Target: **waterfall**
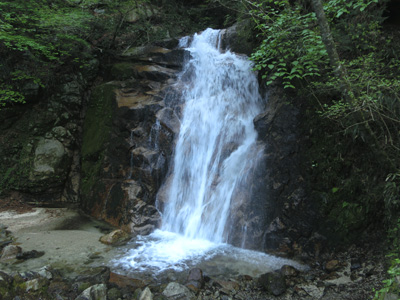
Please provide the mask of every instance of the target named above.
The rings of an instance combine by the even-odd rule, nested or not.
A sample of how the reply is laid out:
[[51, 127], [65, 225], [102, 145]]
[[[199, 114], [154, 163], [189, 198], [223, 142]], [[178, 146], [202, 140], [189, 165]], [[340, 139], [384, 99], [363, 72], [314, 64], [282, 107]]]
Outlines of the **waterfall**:
[[[260, 99], [257, 79], [251, 70], [251, 64], [246, 57], [237, 55], [228, 51], [224, 52], [220, 51], [220, 31], [208, 29], [201, 34], [196, 34], [188, 47], [192, 57], [181, 74], [181, 78], [190, 77], [190, 82], [183, 91], [185, 101], [180, 131], [175, 151], [172, 174], [173, 178], [168, 192], [167, 201], [163, 211], [163, 230], [175, 232], [190, 238], [200, 238], [219, 243], [226, 242], [228, 232], [226, 224], [233, 195], [239, 184], [248, 174], [251, 164], [255, 163], [256, 133], [253, 123], [254, 117], [260, 113]], [[189, 44], [188, 39], [184, 39], [180, 44]]]
[[[183, 91], [184, 106], [181, 119], [181, 125], [168, 180], [160, 193], [156, 203], [162, 203], [162, 227], [147, 236], [138, 236], [127, 245], [120, 257], [115, 260], [115, 266], [121, 273], [128, 272], [136, 276], [140, 273], [146, 278], [169, 278], [171, 270], [178, 273], [193, 266], [198, 266], [209, 274], [246, 274], [254, 276], [278, 269], [285, 264], [293, 265], [300, 270], [302, 266], [291, 261], [258, 252], [237, 248], [227, 244], [231, 228], [235, 228], [243, 234], [242, 247], [246, 243], [250, 230], [246, 220], [242, 220], [243, 224], [235, 224], [235, 214], [242, 204], [250, 201], [252, 176], [262, 150], [256, 143], [257, 135], [252, 121], [261, 110], [261, 104], [256, 76], [251, 70], [251, 64], [245, 56], [241, 56], [220, 49], [221, 38], [218, 30], [208, 29], [192, 38], [185, 38], [180, 41], [180, 46], [190, 51], [191, 57], [178, 78], [178, 86], [184, 86]], [[157, 135], [151, 137], [150, 144], [156, 143]], [[155, 129], [160, 129], [158, 122]]]

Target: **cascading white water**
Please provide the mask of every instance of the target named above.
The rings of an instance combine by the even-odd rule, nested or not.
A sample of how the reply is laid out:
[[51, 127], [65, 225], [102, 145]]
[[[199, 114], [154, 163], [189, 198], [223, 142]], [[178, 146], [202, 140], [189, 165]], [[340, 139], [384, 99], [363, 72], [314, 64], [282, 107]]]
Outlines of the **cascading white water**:
[[[251, 64], [246, 57], [237, 55], [228, 51], [224, 52], [220, 50], [220, 31], [208, 29], [202, 33], [194, 36], [189, 45], [189, 38], [182, 39], [180, 45], [190, 51], [192, 57], [180, 75], [180, 85], [186, 85], [183, 91], [184, 107], [179, 136], [177, 142], [165, 205], [162, 213], [163, 221], [162, 228], [147, 236], [139, 236], [124, 248], [120, 257], [114, 260], [115, 266], [119, 272], [133, 273], [154, 278], [172, 270], [179, 272], [190, 267], [199, 266], [210, 275], [239, 273], [255, 276], [280, 267], [284, 264], [291, 264], [302, 270], [301, 265], [291, 261], [267, 255], [263, 253], [236, 248], [226, 244], [228, 236], [227, 220], [233, 201], [245, 201], [249, 199], [237, 199], [238, 195], [247, 194], [242, 191], [257, 160], [260, 150], [256, 145], [257, 135], [253, 125], [253, 119], [260, 111], [260, 99], [256, 77], [251, 70]], [[248, 233], [247, 224], [242, 229], [245, 238]]]
[[182, 92], [185, 103], [179, 136], [175, 151], [172, 183], [169, 188], [167, 203], [164, 209], [162, 229], [182, 234], [189, 238], [201, 238], [217, 242], [226, 242], [226, 224], [233, 192], [240, 181], [256, 158], [253, 154], [257, 135], [254, 128], [253, 119], [260, 111], [260, 99], [256, 77], [251, 71], [251, 64], [246, 57], [239, 56], [229, 52], [221, 52], [219, 48], [220, 34], [218, 30], [208, 29], [199, 35], [195, 35], [188, 49], [191, 53], [192, 58], [186, 66], [182, 76], [191, 73], [190, 85]]

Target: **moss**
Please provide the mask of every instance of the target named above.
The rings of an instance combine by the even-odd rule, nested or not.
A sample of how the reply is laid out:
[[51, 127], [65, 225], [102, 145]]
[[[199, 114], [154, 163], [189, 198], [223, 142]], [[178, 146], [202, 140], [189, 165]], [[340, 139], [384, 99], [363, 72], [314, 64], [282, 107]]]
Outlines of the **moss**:
[[92, 93], [84, 121], [82, 151], [82, 174], [81, 191], [85, 201], [87, 201], [91, 191], [97, 182], [101, 171], [105, 151], [110, 137], [115, 100], [115, 95], [114, 91], [115, 87], [111, 84], [104, 84], [95, 88]]
[[[132, 63], [123, 62], [121, 63], [117, 63], [112, 66], [111, 70], [111, 74], [113, 77], [114, 78], [121, 80], [127, 79], [133, 77], [135, 74], [134, 68]], [[138, 48], [133, 48], [136, 49]]]
[[91, 286], [92, 285], [88, 282], [81, 282], [83, 283], [78, 283], [77, 290], [78, 294], [80, 294], [85, 290]]
[[115, 87], [111, 84], [104, 84], [94, 89], [90, 98], [89, 106], [85, 116], [82, 149], [82, 156], [85, 158], [96, 158], [101, 151], [105, 149], [105, 144], [109, 137], [112, 123], [112, 114], [109, 113], [113, 111], [113, 104], [115, 99], [115, 95], [114, 91]]

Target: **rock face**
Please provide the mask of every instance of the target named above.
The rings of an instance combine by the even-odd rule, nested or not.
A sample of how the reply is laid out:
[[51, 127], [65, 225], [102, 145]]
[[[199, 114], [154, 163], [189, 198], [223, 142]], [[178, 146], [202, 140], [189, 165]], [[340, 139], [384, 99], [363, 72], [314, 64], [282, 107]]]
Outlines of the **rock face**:
[[281, 90], [272, 88], [269, 92], [267, 105], [265, 111], [254, 120], [255, 127], [258, 132], [259, 138], [266, 146], [264, 157], [265, 171], [263, 175], [264, 186], [260, 191], [260, 200], [264, 203], [265, 221], [261, 249], [278, 252], [285, 255], [292, 255], [304, 252], [314, 253], [318, 252], [323, 239], [315, 233], [317, 218], [316, 209], [307, 194], [306, 176], [302, 163], [302, 153], [305, 149], [304, 142], [305, 138], [302, 134], [301, 108], [296, 100], [287, 101]]
[[[172, 40], [161, 47], [156, 45], [129, 49], [121, 54], [119, 61], [110, 66], [109, 81], [97, 86], [92, 93], [85, 119], [82, 149], [82, 207], [91, 214], [134, 234], [149, 234], [159, 225], [160, 217], [155, 205], [157, 191], [159, 206], [163, 205], [165, 191], [159, 189], [164, 181], [163, 189], [168, 188], [167, 170], [174, 147], [174, 141], [179, 131], [183, 103], [180, 94], [180, 88], [175, 79], [185, 60], [190, 55], [182, 49], [166, 49], [165, 45], [175, 47], [178, 41]], [[253, 121], [257, 131], [260, 148], [264, 147], [262, 157], [252, 171], [254, 176], [243, 182], [243, 188], [236, 194], [228, 223], [230, 230], [229, 243], [240, 247], [278, 252], [285, 255], [296, 254], [307, 248], [312, 252], [319, 251], [314, 247], [319, 241], [319, 236], [312, 236], [315, 217], [314, 211], [307, 201], [301, 165], [302, 140], [300, 130], [300, 108], [285, 100], [284, 93], [276, 88], [270, 89], [264, 112]], [[240, 53], [247, 53], [251, 43], [243, 43], [238, 47], [240, 36], [237, 29], [245, 26], [237, 25], [224, 31], [222, 45]], [[230, 149], [223, 149], [229, 154], [234, 148]], [[183, 84], [189, 79], [182, 78]]]
[[0, 125], [0, 197], [17, 199], [37, 203], [53, 203], [60, 202], [79, 203], [79, 150], [77, 146], [80, 142], [81, 136], [81, 114], [84, 106], [85, 92], [97, 72], [99, 62], [93, 61], [79, 73], [60, 75], [57, 79], [58, 84], [51, 90], [42, 91], [38, 86], [35, 93], [26, 93], [27, 104], [20, 107], [11, 107], [1, 108], [0, 117], [2, 121]]
[[85, 119], [82, 149], [82, 207], [93, 215], [134, 234], [148, 234], [158, 226], [161, 217], [155, 206], [155, 196], [166, 174], [173, 149], [174, 136], [179, 130], [179, 120], [180, 102], [177, 96], [179, 87], [173, 85], [187, 54], [184, 50], [176, 50], [153, 46], [130, 49], [120, 55], [120, 61], [110, 67], [111, 80], [96, 87], [92, 93]]
[[[42, 101], [32, 103], [23, 108], [1, 110], [0, 139], [0, 193], [5, 190], [13, 192], [12, 196], [34, 202], [69, 202], [78, 203], [90, 214], [134, 234], [149, 234], [160, 224], [160, 215], [156, 207], [156, 195], [165, 179], [174, 146], [174, 141], [179, 131], [183, 103], [180, 97], [180, 86], [176, 84], [176, 77], [189, 55], [185, 50], [174, 48], [179, 44], [175, 38], [157, 44], [129, 49], [121, 53], [117, 61], [105, 68], [103, 81], [92, 89], [85, 114], [83, 130], [80, 125], [84, 106], [85, 92], [97, 69], [97, 62], [93, 61], [84, 78], [82, 74], [63, 76], [57, 89]], [[229, 238], [229, 242], [237, 246], [260, 250], [277, 251], [284, 254], [293, 254], [303, 251], [317, 252], [323, 238], [314, 233], [316, 216], [312, 204], [308, 202], [301, 165], [302, 140], [300, 130], [300, 107], [286, 103], [282, 93], [277, 89], [271, 89], [264, 112], [254, 120], [260, 143], [265, 149], [258, 167], [253, 170], [255, 180], [248, 180], [232, 202], [238, 204], [232, 208], [229, 223], [233, 233]], [[233, 51], [248, 54], [252, 47], [250, 41], [242, 40], [241, 35], [247, 25], [243, 22], [224, 31], [222, 44]], [[157, 199], [163, 205], [163, 190]], [[231, 144], [232, 149], [223, 149], [227, 154], [236, 146]], [[183, 77], [183, 84], [187, 84], [189, 79]], [[250, 199], [245, 204], [239, 199]]]

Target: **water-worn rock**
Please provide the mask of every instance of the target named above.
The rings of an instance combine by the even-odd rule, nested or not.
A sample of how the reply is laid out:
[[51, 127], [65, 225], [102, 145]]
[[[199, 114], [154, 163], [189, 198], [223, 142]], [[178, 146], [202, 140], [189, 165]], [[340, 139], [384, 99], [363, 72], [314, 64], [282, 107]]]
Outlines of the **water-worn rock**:
[[131, 290], [132, 292], [136, 290], [137, 289], [145, 287], [147, 285], [143, 281], [138, 279], [132, 278], [122, 275], [112, 272], [111, 271], [109, 282], [114, 284], [121, 288], [127, 288]]
[[295, 268], [291, 266], [287, 265], [283, 265], [285, 266], [282, 266], [280, 271], [282, 274], [283, 275], [287, 277], [293, 277], [298, 275], [299, 273], [299, 271]]
[[155, 206], [156, 194], [166, 175], [172, 152], [172, 142], [179, 126], [179, 120], [173, 107], [166, 108], [164, 97], [167, 89], [173, 82], [185, 56], [185, 52], [172, 50], [157, 46], [147, 46], [128, 50], [123, 53], [124, 61], [113, 65], [111, 75], [116, 79], [125, 81], [113, 81], [97, 87], [93, 90], [86, 115], [82, 151], [83, 158], [82, 207], [93, 215], [133, 234], [150, 234], [158, 225], [161, 218]]
[[203, 271], [199, 268], [194, 268], [190, 270], [187, 278], [187, 282], [186, 286], [190, 287], [191, 286], [195, 287], [196, 289], [200, 289], [204, 287], [205, 282], [203, 274]]
[[131, 238], [130, 234], [122, 230], [118, 229], [119, 230], [115, 230], [110, 233], [105, 235], [100, 238], [100, 242], [101, 242], [108, 245], [114, 245], [121, 244], [125, 242]]
[[339, 261], [337, 260], [331, 260], [326, 263], [325, 268], [328, 272], [332, 272], [337, 270], [338, 269], [340, 265], [339, 266]]
[[285, 277], [279, 272], [271, 272], [269, 273], [263, 274], [259, 277], [258, 281], [261, 286], [266, 290], [275, 296], [278, 296], [282, 294], [286, 291], [286, 286]]
[[40, 277], [38, 278], [37, 278], [24, 282], [23, 286], [24, 286], [26, 292], [38, 291], [38, 290], [48, 286], [48, 280], [45, 278]]
[[175, 134], [179, 133], [180, 126], [180, 122], [179, 119], [172, 108], [164, 108], [158, 112], [156, 116], [159, 121], [172, 132]]
[[324, 287], [319, 287], [315, 285], [310, 284], [308, 285], [302, 285], [297, 288], [299, 288], [303, 289], [312, 299], [320, 299], [322, 296], [324, 292]]
[[223, 32], [222, 40], [222, 44], [223, 48], [229, 49], [234, 52], [249, 55], [253, 52], [254, 45], [254, 41], [252, 39], [252, 35], [248, 33], [250, 33], [252, 29], [251, 21], [247, 20], [239, 22], [228, 28]]
[[20, 254], [22, 252], [22, 248], [16, 245], [9, 245], [5, 247], [4, 246], [0, 259], [2, 261], [13, 259], [15, 259], [19, 253]]
[[139, 300], [153, 300], [154, 297], [152, 293], [148, 287], [146, 287], [142, 292], [140, 295]]
[[80, 271], [80, 275], [78, 275], [75, 279], [76, 282], [85, 282], [89, 283], [93, 285], [105, 283], [109, 281], [110, 275], [110, 268], [108, 267], [97, 267], [93, 268], [88, 268], [85, 270]]
[[16, 258], [20, 260], [24, 260], [36, 258], [43, 256], [46, 253], [43, 251], [32, 250], [30, 251], [25, 251], [21, 253], [17, 254]]
[[161, 294], [168, 298], [166, 299], [173, 300], [189, 300], [194, 297], [194, 294], [186, 287], [176, 282], [170, 282]]

